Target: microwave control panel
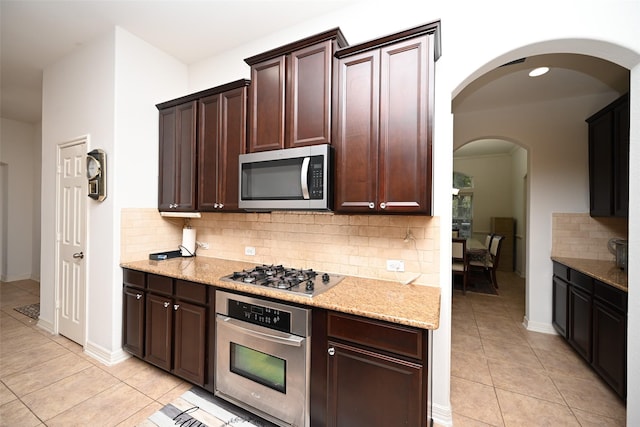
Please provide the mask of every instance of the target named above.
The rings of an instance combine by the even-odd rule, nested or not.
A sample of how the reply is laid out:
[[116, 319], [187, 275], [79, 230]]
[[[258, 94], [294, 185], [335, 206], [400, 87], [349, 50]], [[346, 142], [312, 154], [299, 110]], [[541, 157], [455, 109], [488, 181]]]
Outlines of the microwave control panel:
[[323, 156], [312, 156], [310, 160], [309, 167], [309, 194], [310, 199], [323, 199], [324, 191], [323, 163]]

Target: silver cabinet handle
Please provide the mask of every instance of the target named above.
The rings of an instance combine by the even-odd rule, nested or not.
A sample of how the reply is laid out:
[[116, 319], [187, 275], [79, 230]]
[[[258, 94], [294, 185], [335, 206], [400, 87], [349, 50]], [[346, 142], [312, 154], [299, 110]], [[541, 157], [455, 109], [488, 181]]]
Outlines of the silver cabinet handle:
[[382, 202], [380, 205], [381, 210], [382, 209], [385, 209], [386, 207], [386, 203]]
[[218, 203], [214, 203], [214, 209], [217, 209], [219, 207]]
[[177, 311], [179, 307], [179, 304], [174, 304], [173, 309], [174, 307], [174, 311]]
[[78, 252], [80, 253], [74, 253], [73, 256], [74, 259], [83, 259], [84, 257], [84, 256], [83, 252]]
[[220, 208], [221, 210], [224, 206], [224, 204], [220, 203], [218, 205], [219, 210]]
[[375, 208], [375, 204], [372, 202], [370, 202], [368, 206], [370, 209], [374, 209]]
[[136, 299], [139, 300], [141, 299], [143, 295], [138, 293], [137, 295], [136, 293]]
[[332, 347], [328, 349], [328, 353], [331, 357], [332, 356], [335, 354], [335, 348]]
[[165, 309], [166, 308], [171, 304], [169, 302], [164, 302], [163, 304]]

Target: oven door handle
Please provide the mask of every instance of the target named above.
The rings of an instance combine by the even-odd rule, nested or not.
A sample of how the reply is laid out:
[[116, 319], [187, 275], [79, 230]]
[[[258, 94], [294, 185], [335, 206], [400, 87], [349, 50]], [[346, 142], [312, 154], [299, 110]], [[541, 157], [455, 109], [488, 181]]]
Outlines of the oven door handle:
[[246, 322], [241, 321], [225, 316], [218, 314], [217, 317], [217, 321], [224, 322], [223, 324], [238, 331], [251, 336], [276, 343], [297, 347], [301, 347], [305, 339], [305, 338], [289, 334], [286, 337], [269, 334], [263, 332], [248, 328]]

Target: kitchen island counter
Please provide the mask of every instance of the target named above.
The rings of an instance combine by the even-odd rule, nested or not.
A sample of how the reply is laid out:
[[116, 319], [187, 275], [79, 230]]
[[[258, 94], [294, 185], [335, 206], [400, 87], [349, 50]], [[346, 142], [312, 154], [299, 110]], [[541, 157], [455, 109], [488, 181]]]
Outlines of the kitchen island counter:
[[409, 284], [405, 285], [395, 282], [347, 276], [340, 283], [312, 298], [260, 286], [224, 281], [219, 279], [236, 271], [253, 268], [256, 264], [206, 257], [176, 258], [161, 261], [145, 260], [121, 263], [120, 267], [210, 285], [223, 289], [253, 294], [314, 307], [322, 308], [429, 330], [437, 329], [439, 325], [440, 303], [440, 287]]

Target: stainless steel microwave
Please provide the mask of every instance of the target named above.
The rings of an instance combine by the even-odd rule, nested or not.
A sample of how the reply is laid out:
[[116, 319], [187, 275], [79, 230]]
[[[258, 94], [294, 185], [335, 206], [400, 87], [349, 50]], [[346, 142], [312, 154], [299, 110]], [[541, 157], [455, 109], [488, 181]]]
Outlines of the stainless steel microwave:
[[239, 156], [239, 208], [251, 211], [293, 210], [330, 210], [332, 206], [332, 200], [330, 188], [331, 181], [332, 147], [326, 144], [244, 154]]

